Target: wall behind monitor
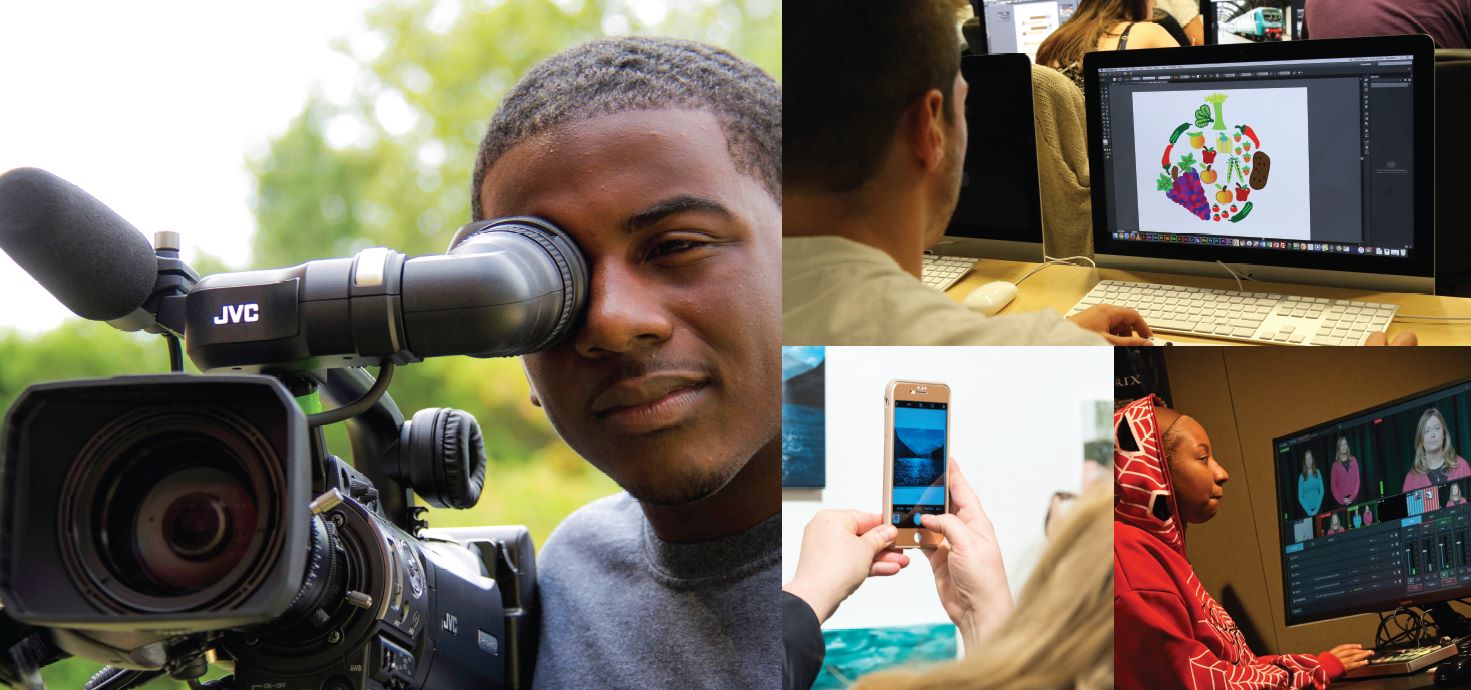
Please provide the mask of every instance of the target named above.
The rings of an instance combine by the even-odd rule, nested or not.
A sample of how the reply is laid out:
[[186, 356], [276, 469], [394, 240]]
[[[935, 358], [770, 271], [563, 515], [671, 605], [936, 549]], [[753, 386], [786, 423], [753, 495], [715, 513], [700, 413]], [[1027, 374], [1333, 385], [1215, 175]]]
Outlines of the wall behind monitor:
[[1189, 556], [1199, 579], [1233, 616], [1256, 653], [1317, 653], [1342, 643], [1372, 644], [1378, 616], [1368, 614], [1292, 627], [1285, 625], [1272, 439], [1388, 401], [1471, 376], [1471, 348], [1172, 348], [1164, 354], [1177, 409], [1196, 418], [1209, 433], [1217, 459], [1231, 476], [1217, 517], [1205, 524], [1189, 526], [1186, 539]]

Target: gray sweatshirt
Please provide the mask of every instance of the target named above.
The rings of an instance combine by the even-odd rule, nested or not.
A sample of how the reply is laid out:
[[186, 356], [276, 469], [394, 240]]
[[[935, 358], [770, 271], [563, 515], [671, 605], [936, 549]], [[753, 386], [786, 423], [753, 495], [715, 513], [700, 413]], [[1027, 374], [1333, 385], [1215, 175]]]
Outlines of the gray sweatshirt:
[[625, 493], [596, 500], [573, 513], [547, 539], [537, 563], [543, 618], [534, 681], [536, 689], [591, 688], [780, 688], [781, 613], [774, 600], [780, 589], [781, 517], [777, 514], [741, 533], [702, 543], [678, 544], [660, 541], [653, 533], [636, 501]]

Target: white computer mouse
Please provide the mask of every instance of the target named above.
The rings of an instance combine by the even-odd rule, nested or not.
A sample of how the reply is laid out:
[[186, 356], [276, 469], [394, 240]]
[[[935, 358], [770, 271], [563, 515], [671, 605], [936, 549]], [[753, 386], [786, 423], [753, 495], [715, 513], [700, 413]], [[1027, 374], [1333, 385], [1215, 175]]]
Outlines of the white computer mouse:
[[1018, 289], [1015, 284], [1004, 281], [993, 281], [977, 288], [965, 296], [961, 301], [964, 306], [989, 316], [995, 315], [1015, 298]]

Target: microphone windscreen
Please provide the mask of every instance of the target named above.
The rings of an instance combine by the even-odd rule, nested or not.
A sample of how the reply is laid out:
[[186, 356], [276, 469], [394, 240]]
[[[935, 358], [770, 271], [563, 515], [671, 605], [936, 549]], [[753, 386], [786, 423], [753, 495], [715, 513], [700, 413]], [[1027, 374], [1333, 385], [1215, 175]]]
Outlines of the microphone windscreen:
[[126, 316], [142, 305], [151, 293], [157, 277], [157, 258], [148, 239], [119, 215], [82, 189], [48, 172], [35, 168], [18, 168], [0, 175], [0, 248], [73, 313], [90, 320], [106, 321]]

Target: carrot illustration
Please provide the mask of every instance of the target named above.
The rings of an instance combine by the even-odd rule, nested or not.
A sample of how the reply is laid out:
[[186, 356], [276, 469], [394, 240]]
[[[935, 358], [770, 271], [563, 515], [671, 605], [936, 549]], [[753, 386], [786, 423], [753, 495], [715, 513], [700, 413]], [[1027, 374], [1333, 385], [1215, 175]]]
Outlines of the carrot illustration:
[[1239, 125], [1235, 127], [1249, 138], [1257, 148], [1260, 148], [1260, 143], [1259, 139], [1250, 126], [1246, 125]]

